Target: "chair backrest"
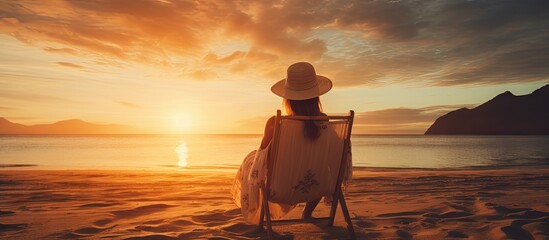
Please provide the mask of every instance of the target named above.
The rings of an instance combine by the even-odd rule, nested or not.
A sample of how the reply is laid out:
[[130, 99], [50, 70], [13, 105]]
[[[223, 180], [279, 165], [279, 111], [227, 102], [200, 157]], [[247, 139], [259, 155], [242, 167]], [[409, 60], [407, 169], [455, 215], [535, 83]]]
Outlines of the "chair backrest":
[[[267, 185], [270, 189], [269, 201], [290, 204], [309, 201], [328, 195], [334, 194], [336, 187], [341, 185], [342, 171], [347, 155], [344, 150], [349, 142], [354, 114], [352, 111], [346, 116], [305, 117], [301, 116], [281, 116], [278, 109], [275, 124], [275, 131], [268, 161], [268, 172]], [[320, 126], [320, 137], [313, 141], [306, 138], [303, 130], [304, 120], [315, 120]]]

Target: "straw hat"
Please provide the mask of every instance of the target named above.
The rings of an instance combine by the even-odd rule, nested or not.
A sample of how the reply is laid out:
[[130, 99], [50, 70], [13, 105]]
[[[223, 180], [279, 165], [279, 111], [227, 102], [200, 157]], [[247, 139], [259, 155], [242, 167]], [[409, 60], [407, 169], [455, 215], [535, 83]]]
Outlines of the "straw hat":
[[298, 62], [289, 66], [287, 70], [287, 77], [279, 81], [270, 88], [272, 92], [281, 97], [292, 100], [303, 100], [317, 97], [327, 92], [332, 88], [332, 84], [331, 80], [323, 76], [317, 75], [314, 68], [310, 63], [304, 62]]

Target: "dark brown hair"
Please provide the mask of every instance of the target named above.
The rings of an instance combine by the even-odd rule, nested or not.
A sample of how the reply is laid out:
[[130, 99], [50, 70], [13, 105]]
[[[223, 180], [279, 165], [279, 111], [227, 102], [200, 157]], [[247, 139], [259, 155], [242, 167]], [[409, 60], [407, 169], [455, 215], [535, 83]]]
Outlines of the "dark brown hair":
[[[303, 100], [294, 100], [284, 99], [283, 102], [284, 107], [288, 115], [311, 116], [323, 116], [321, 103], [319, 97]], [[316, 140], [320, 135], [320, 130], [318, 125], [313, 121], [306, 120], [304, 126], [304, 133], [306, 137], [311, 140]]]

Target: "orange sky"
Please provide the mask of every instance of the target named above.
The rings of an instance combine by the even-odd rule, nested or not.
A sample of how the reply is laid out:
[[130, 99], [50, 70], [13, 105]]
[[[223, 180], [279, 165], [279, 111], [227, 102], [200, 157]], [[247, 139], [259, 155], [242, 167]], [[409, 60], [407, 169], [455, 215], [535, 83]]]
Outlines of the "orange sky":
[[435, 1], [261, 1], [176, 1], [115, 0], [107, 1], [0, 1], [0, 116], [24, 124], [48, 123], [64, 119], [80, 118], [90, 122], [126, 124], [154, 133], [260, 133], [266, 118], [281, 107], [281, 100], [270, 92], [270, 86], [284, 77], [287, 65], [299, 61], [308, 61], [314, 64], [318, 73], [330, 77], [334, 83], [334, 89], [321, 98], [326, 112], [347, 112], [350, 108], [358, 112], [354, 133], [423, 133], [436, 117], [463, 106], [473, 107], [508, 89], [517, 95], [526, 94], [549, 82], [549, 48], [547, 44], [549, 23], [545, 1], [520, 1], [508, 3]]

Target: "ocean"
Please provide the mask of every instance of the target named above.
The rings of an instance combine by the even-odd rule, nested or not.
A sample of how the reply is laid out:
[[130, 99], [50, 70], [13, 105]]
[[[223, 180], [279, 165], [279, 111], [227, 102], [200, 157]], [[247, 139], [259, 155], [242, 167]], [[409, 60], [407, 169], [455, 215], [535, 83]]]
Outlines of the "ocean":
[[[0, 136], [0, 168], [5, 169], [138, 169], [147, 170], [200, 169], [218, 169], [235, 170], [247, 154], [258, 147], [261, 140], [261, 135], [68, 135], [64, 136], [54, 135], [27, 135], [7, 136]], [[472, 136], [440, 135], [352, 135], [353, 166], [368, 167], [412, 168], [435, 168], [502, 167], [549, 165], [549, 136]]]

